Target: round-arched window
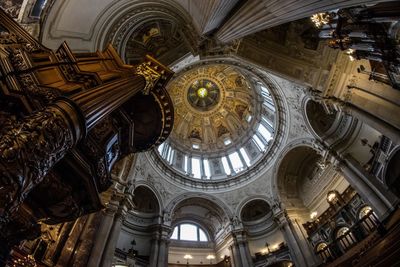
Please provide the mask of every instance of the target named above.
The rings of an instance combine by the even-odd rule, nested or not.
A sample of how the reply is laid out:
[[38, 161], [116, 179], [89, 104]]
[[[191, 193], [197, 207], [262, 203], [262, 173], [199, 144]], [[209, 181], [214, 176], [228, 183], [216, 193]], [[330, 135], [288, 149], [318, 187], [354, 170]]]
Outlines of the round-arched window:
[[209, 239], [206, 233], [203, 229], [196, 225], [192, 224], [184, 223], [185, 224], [180, 224], [175, 227], [173, 232], [171, 236], [171, 239], [176, 240], [188, 241], [201, 242], [205, 242], [209, 241]]

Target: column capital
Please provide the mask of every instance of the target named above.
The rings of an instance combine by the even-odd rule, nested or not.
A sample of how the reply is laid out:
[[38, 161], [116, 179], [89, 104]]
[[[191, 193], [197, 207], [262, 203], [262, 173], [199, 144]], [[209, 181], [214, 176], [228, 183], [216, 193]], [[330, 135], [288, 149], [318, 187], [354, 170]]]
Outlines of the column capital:
[[135, 73], [144, 77], [146, 82], [144, 89], [143, 88], [142, 93], [148, 95], [152, 89], [154, 89], [159, 82], [165, 84], [172, 77], [173, 73], [170, 69], [159, 62], [153, 58], [147, 55], [145, 60], [146, 61], [136, 67]]

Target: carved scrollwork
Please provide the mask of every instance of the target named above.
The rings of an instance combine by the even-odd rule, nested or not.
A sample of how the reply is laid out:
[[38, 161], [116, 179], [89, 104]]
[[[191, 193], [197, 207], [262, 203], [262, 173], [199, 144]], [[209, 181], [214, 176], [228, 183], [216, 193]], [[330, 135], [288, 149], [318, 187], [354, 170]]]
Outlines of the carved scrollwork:
[[31, 76], [34, 74], [23, 74], [18, 76], [22, 88], [29, 94], [34, 96], [38, 96], [42, 99], [47, 103], [48, 103], [53, 100], [60, 95], [56, 90], [51, 90], [53, 89], [41, 87], [37, 85], [36, 84], [33, 77]]
[[28, 69], [28, 66], [24, 58], [22, 49], [20, 47], [19, 49], [15, 48], [12, 48], [8, 50], [10, 51], [9, 58], [15, 70], [19, 71], [23, 71]]
[[0, 217], [5, 220], [8, 215], [18, 207], [30, 192], [43, 178], [50, 170], [67, 152], [74, 144], [73, 134], [69, 129], [65, 118], [61, 113], [59, 109], [52, 107], [40, 112], [35, 113], [25, 118], [21, 123], [11, 120], [4, 122], [0, 143]]

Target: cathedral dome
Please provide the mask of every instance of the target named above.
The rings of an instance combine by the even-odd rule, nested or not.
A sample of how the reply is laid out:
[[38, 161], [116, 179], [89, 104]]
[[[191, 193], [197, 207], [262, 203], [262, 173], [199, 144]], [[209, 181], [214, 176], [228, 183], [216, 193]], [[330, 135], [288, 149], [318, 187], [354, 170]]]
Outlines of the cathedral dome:
[[168, 140], [157, 149], [157, 154], [162, 163], [182, 176], [191, 179], [200, 179], [205, 181], [232, 178], [249, 170], [266, 155], [273, 140], [275, 131], [275, 103], [267, 85], [250, 71], [234, 65], [221, 62], [201, 62], [190, 66], [177, 73], [173, 80], [168, 84], [167, 89], [172, 99], [175, 112], [174, 128]]

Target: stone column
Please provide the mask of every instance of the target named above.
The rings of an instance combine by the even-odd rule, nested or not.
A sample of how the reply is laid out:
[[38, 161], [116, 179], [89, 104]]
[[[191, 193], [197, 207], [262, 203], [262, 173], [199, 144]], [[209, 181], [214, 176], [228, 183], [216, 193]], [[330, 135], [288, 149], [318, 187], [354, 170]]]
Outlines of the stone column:
[[69, 231], [68, 237], [63, 248], [61, 252], [61, 254], [57, 262], [56, 267], [60, 267], [72, 265], [73, 261], [73, 258], [76, 252], [77, 245], [79, 244], [79, 239], [82, 233], [85, 228], [86, 222], [89, 216], [90, 215], [86, 215], [81, 217], [76, 220], [73, 227], [70, 232]]
[[153, 235], [151, 243], [151, 253], [149, 261], [150, 266], [157, 266], [159, 251], [159, 242], [160, 236], [157, 230]]
[[239, 254], [237, 244], [234, 242], [229, 248], [229, 249], [231, 253], [231, 261], [232, 267], [241, 267], [241, 261], [239, 256], [237, 255]]
[[366, 0], [350, 0], [346, 1], [316, 0], [305, 0], [301, 1], [293, 0], [272, 0], [268, 1], [248, 1], [241, 6], [220, 28], [216, 34], [217, 39], [225, 43], [266, 29], [292, 21], [311, 16], [316, 13], [334, 10], [335, 9], [348, 7], [362, 4], [375, 3], [380, 1]]
[[245, 267], [249, 267], [253, 266], [253, 263], [249, 248], [248, 247], [248, 242], [244, 232], [242, 232], [236, 234], [236, 242], [240, 256], [241, 262], [242, 263], [241, 266]]
[[313, 250], [300, 227], [301, 227], [294, 218], [294, 220], [289, 218], [285, 211], [280, 208], [275, 208], [275, 212], [274, 210], [276, 220], [284, 236], [296, 266], [317, 266], [319, 261], [313, 251]]
[[336, 166], [337, 164], [337, 170], [343, 174], [343, 175], [350, 184], [357, 192], [372, 208], [374, 210], [381, 221], [385, 219], [388, 216], [398, 203], [398, 199], [387, 189], [374, 177], [369, 174], [360, 166], [356, 160], [349, 156], [347, 156], [343, 159], [337, 159]]
[[343, 110], [346, 113], [354, 117], [367, 124], [389, 138], [396, 144], [400, 144], [400, 130], [394, 126], [368, 112], [363, 110], [349, 102], [345, 102], [339, 99], [335, 98], [331, 98], [324, 100], [329, 103], [337, 106]]
[[168, 257], [169, 239], [169, 234], [171, 230], [170, 226], [162, 225], [160, 231], [160, 235], [158, 253], [158, 261], [157, 267], [168, 267]]
[[[240, 1], [238, 0], [221, 0], [219, 1], [199, 1], [196, 5], [198, 10], [193, 16], [198, 22], [200, 29], [200, 33], [205, 34], [217, 28], [235, 5]], [[201, 16], [197, 15], [200, 14]]]
[[125, 217], [128, 210], [133, 206], [131, 200], [129, 196], [119, 195], [114, 195], [115, 198], [120, 199], [119, 203], [120, 203], [117, 211], [115, 214], [112, 226], [110, 232], [103, 254], [100, 266], [105, 267], [110, 267], [112, 264], [116, 246], [121, 229], [123, 221]]
[[100, 211], [102, 219], [99, 227], [97, 233], [88, 263], [88, 267], [99, 267], [103, 253], [113, 224], [115, 214], [118, 210], [118, 204], [120, 203], [115, 203], [115, 201], [110, 201], [107, 206], [103, 211]]

